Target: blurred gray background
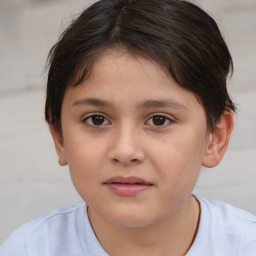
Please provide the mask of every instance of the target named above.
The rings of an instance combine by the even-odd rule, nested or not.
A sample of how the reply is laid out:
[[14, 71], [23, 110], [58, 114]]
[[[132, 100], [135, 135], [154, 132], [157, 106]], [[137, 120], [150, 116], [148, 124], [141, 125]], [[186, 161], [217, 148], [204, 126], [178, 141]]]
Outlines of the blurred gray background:
[[[70, 181], [68, 169], [58, 166], [57, 159], [47, 126], [44, 122], [43, 110], [44, 106], [46, 76], [43, 72], [46, 59], [49, 49], [56, 41], [60, 33], [80, 11], [94, 1], [70, 0], [0, 0], [0, 167], [0, 243], [19, 225], [39, 215], [63, 205], [81, 202]], [[256, 0], [194, 0], [215, 18], [221, 29], [234, 59], [235, 72], [230, 82], [229, 89], [232, 96], [238, 104], [239, 111], [236, 117], [236, 122], [229, 149], [221, 164], [217, 167], [212, 169], [203, 169], [194, 192], [210, 199], [217, 199], [229, 202], [236, 206], [256, 214], [256, 49]]]

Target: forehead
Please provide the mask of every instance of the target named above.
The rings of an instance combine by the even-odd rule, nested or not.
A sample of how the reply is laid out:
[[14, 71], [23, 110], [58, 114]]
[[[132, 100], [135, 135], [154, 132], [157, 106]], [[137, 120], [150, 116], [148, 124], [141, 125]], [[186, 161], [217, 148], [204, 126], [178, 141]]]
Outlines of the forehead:
[[107, 50], [100, 56], [96, 60], [89, 76], [81, 85], [74, 87], [69, 87], [64, 98], [64, 101], [74, 102], [85, 97], [99, 97], [110, 102], [116, 103], [121, 102], [127, 102], [126, 98], [129, 98], [128, 105], [136, 104], [140, 101], [152, 99], [155, 100], [175, 101], [189, 109], [194, 107], [201, 108], [194, 94], [185, 90], [178, 85], [164, 68], [151, 59], [144, 56], [130, 54], [126, 49], [119, 48], [117, 49], [111, 49]]
[[105, 80], [115, 78], [116, 80], [117, 75], [122, 76], [128, 81], [132, 80], [135, 81], [139, 79], [150, 80], [154, 79], [154, 81], [165, 78], [172, 81], [172, 78], [166, 70], [162, 67], [155, 61], [147, 55], [139, 52], [130, 52], [125, 48], [120, 47], [106, 50], [97, 58], [93, 66], [92, 71], [90, 75], [89, 80], [96, 80], [97, 78], [101, 79], [103, 75]]

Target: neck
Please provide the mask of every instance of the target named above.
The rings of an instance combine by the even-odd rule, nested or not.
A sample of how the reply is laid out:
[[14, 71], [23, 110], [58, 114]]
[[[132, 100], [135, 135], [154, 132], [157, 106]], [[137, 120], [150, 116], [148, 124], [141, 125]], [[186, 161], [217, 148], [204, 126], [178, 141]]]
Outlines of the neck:
[[140, 256], [149, 255], [155, 256], [162, 255], [185, 255], [191, 246], [194, 240], [196, 234], [199, 221], [200, 212], [200, 208], [199, 204], [195, 198], [191, 196], [183, 205], [179, 210], [167, 217], [153, 224], [138, 228], [122, 227], [111, 224], [95, 212], [89, 208], [88, 213], [91, 224], [99, 242], [107, 253], [112, 256], [121, 256], [136, 255]]

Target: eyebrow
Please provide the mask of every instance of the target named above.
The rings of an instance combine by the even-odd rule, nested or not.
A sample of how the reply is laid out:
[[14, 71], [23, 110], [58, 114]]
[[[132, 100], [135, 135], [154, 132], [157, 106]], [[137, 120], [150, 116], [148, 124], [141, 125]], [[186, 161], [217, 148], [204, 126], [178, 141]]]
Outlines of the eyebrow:
[[140, 108], [152, 108], [169, 107], [175, 109], [186, 111], [188, 110], [186, 106], [174, 100], [168, 99], [162, 99], [160, 100], [147, 100], [143, 101], [138, 104]]
[[[169, 99], [165, 99], [157, 100], [149, 99], [151, 100], [145, 100], [138, 103], [138, 108], [155, 108], [168, 107], [179, 110], [186, 111], [188, 110], [186, 106], [174, 100]], [[109, 101], [96, 98], [86, 98], [84, 99], [80, 99], [76, 101], [71, 105], [73, 106], [77, 106], [86, 105], [100, 107], [108, 107], [113, 105], [109, 102]]]
[[84, 99], [80, 99], [76, 101], [72, 104], [72, 106], [87, 105], [92, 106], [96, 106], [101, 107], [110, 106], [111, 104], [107, 101], [95, 98], [86, 98]]

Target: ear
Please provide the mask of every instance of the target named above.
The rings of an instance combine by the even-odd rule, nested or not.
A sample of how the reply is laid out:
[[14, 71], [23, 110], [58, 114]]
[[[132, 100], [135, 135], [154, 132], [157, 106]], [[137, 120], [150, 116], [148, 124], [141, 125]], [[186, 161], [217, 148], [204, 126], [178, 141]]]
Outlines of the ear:
[[60, 136], [58, 132], [57, 132], [55, 127], [51, 124], [50, 125], [50, 130], [54, 143], [55, 147], [59, 160], [58, 159], [59, 165], [64, 166], [68, 164], [67, 158], [66, 156], [66, 152], [63, 140]]
[[225, 153], [228, 146], [229, 141], [230, 137], [233, 127], [234, 121], [233, 116], [233, 112], [231, 111], [225, 111], [221, 117], [220, 121], [217, 123], [214, 129], [210, 135], [205, 155], [203, 159], [203, 166], [211, 168], [219, 164]]

